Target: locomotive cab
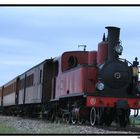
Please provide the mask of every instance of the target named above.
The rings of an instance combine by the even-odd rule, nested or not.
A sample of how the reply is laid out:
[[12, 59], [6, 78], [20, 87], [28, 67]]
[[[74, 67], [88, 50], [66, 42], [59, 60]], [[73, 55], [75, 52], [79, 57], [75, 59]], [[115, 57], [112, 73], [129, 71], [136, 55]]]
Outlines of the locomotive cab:
[[70, 96], [82, 96], [87, 93], [93, 93], [95, 90], [95, 86], [93, 86], [97, 81], [97, 71], [96, 62], [97, 52], [95, 51], [87, 52], [89, 51], [73, 51], [71, 52], [67, 52], [63, 53], [61, 57], [59, 59], [59, 72], [57, 76], [56, 77], [55, 97], [54, 97], [55, 99], [62, 98], [67, 98]]

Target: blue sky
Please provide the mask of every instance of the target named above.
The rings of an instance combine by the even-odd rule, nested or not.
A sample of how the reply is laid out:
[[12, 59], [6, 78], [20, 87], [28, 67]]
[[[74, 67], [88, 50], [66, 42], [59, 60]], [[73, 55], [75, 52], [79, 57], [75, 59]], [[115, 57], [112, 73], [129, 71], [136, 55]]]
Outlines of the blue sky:
[[121, 33], [120, 37], [124, 50], [122, 56], [131, 61], [137, 56], [140, 60], [140, 11], [140, 7], [0, 7], [0, 57], [1, 55], [0, 64], [0, 85], [2, 85], [30, 68], [46, 59], [51, 57], [55, 57], [61, 55], [65, 51], [78, 50], [82, 50], [81, 48], [77, 48], [79, 44], [86, 44], [89, 51], [93, 50], [97, 50], [97, 44], [101, 41], [103, 33], [108, 33], [104, 27], [112, 25], [112, 26], [116, 26], [121, 28]]

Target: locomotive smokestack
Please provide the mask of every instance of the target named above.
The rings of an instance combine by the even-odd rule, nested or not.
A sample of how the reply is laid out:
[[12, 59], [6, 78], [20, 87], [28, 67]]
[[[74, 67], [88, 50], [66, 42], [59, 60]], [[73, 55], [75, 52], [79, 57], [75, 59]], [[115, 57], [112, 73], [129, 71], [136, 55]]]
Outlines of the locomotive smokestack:
[[116, 27], [109, 26], [104, 28], [108, 29], [108, 61], [115, 60], [119, 57], [118, 56], [115, 51], [115, 47], [119, 44], [119, 40], [120, 28]]

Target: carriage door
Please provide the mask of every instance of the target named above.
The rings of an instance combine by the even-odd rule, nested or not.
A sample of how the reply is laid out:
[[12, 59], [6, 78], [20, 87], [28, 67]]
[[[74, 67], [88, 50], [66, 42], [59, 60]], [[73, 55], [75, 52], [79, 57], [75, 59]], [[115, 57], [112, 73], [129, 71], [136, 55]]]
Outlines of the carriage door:
[[15, 104], [17, 105], [18, 104], [19, 92], [19, 76], [16, 80], [16, 85], [15, 83], [16, 88], [15, 86], [16, 90], [15, 95], [16, 93], [15, 98]]
[[50, 100], [51, 99], [52, 85], [52, 80], [54, 71], [53, 68], [53, 61], [52, 60], [48, 60], [44, 63], [43, 74], [43, 92], [42, 99], [43, 103], [44, 103]]

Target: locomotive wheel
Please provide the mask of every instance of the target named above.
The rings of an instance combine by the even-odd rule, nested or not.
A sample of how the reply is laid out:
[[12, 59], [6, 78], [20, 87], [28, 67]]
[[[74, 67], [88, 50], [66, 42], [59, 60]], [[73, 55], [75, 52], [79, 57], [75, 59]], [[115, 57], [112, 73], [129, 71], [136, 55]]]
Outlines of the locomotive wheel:
[[94, 126], [96, 121], [96, 110], [93, 106], [90, 111], [90, 122], [91, 126]]
[[129, 116], [127, 116], [127, 110], [123, 109], [120, 109], [120, 112], [118, 113], [120, 113], [118, 117], [119, 119], [119, 123], [120, 127], [126, 127], [126, 125], [127, 125], [129, 120]]
[[106, 116], [105, 119], [105, 125], [109, 127], [110, 126], [112, 122], [112, 118], [110, 116]]
[[109, 116], [109, 114], [105, 114], [104, 119], [104, 121], [105, 125], [109, 127], [111, 124], [113, 120], [112, 119], [111, 113]]
[[76, 124], [77, 123], [77, 119], [76, 115], [72, 114], [71, 116], [71, 120], [72, 124]]
[[96, 121], [97, 125], [103, 125], [104, 121], [104, 117], [103, 113], [105, 113], [102, 111], [105, 111], [101, 108], [97, 108], [96, 111]]
[[104, 122], [106, 126], [110, 126], [114, 119], [114, 113], [115, 115], [114, 109], [110, 108], [106, 108], [105, 112], [104, 121]]
[[70, 119], [71, 119], [69, 114], [63, 114], [62, 117], [62, 121], [68, 124], [70, 123]]
[[50, 119], [52, 123], [53, 122], [55, 121], [55, 114], [53, 112]]
[[80, 125], [84, 123], [85, 121], [86, 120], [80, 117], [78, 119], [78, 124], [80, 124]]
[[69, 113], [67, 116], [66, 114], [66, 122], [68, 125], [71, 121], [71, 118]]

